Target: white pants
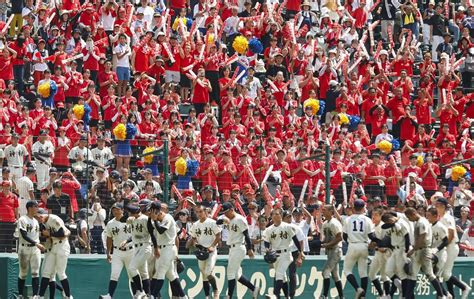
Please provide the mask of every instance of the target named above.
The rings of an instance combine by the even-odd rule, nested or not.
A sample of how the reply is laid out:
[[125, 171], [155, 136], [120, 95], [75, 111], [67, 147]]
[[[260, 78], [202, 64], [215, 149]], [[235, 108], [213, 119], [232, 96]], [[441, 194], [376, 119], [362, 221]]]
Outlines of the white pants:
[[442, 250], [437, 252], [436, 255], [438, 259], [438, 261], [436, 265], [436, 270], [437, 268], [435, 275], [440, 279], [444, 278], [443, 277], [444, 268], [446, 263], [447, 258], [447, 254], [446, 249], [444, 249]]
[[240, 245], [235, 247], [230, 246], [228, 261], [227, 272], [227, 279], [230, 280], [237, 279], [240, 277], [239, 273], [241, 268], [241, 264], [246, 254], [246, 249], [244, 245]]
[[18, 182], [18, 181], [22, 176], [23, 178], [23, 167], [18, 167], [20, 166], [11, 167], [11, 166], [9, 167], [10, 173], [9, 178], [13, 180], [15, 184], [16, 186]]
[[428, 24], [424, 23], [422, 27], [423, 40], [423, 44], [430, 44], [430, 27], [432, 27]]
[[37, 162], [36, 165], [37, 189], [40, 190], [44, 188], [48, 185], [50, 179], [49, 175], [49, 171], [50, 167], [46, 164], [41, 162]]
[[41, 261], [41, 251], [35, 246], [32, 247], [24, 246], [26, 244], [19, 244], [18, 256], [19, 264], [19, 278], [24, 280], [27, 276], [29, 269], [31, 269], [31, 276], [34, 278], [39, 277], [39, 273]]
[[125, 267], [129, 278], [132, 278], [128, 265], [129, 265], [133, 255], [133, 249], [128, 250], [126, 251], [122, 251], [118, 249], [114, 249], [114, 251], [112, 255], [110, 280], [114, 281], [118, 281], [123, 267]]
[[436, 48], [437, 50], [438, 45], [444, 42], [444, 40], [442, 36], [436, 36], [434, 34], [433, 38], [432, 47], [432, 61], [434, 62], [438, 62], [439, 59], [438, 58]]
[[202, 272], [203, 277], [203, 281], [208, 281], [208, 277], [213, 274], [212, 273], [215, 267], [216, 262], [217, 258], [217, 250], [215, 249], [214, 251], [209, 253], [209, 258], [203, 261], [198, 259], [198, 264], [201, 274]]
[[447, 255], [446, 262], [443, 268], [442, 277], [445, 281], [449, 280], [449, 279], [452, 275], [452, 271], [454, 264], [454, 262], [459, 253], [459, 249], [458, 245], [453, 243], [455, 241], [452, 241], [452, 243], [448, 245], [447, 249], [446, 250]]
[[352, 270], [357, 262], [358, 267], [359, 277], [362, 278], [367, 277], [368, 252], [368, 243], [349, 243], [347, 253], [345, 257], [344, 264], [344, 272], [346, 276], [353, 273]]
[[404, 249], [400, 248], [395, 248], [392, 253], [392, 255], [388, 258], [386, 266], [386, 272], [387, 276], [391, 278], [395, 275], [397, 275], [400, 279], [401, 280], [407, 279], [407, 275], [404, 270], [404, 266], [406, 261], [407, 261], [407, 257], [405, 252]]
[[376, 252], [371, 262], [368, 275], [370, 280], [373, 281], [376, 277], [377, 274], [380, 273], [380, 279], [381, 281], [385, 281], [389, 280], [386, 274], [386, 265], [388, 258], [388, 254], [377, 251]]
[[45, 264], [42, 275], [43, 277], [52, 278], [57, 274], [60, 281], [61, 281], [67, 278], [66, 273], [66, 269], [67, 265], [68, 257], [70, 253], [70, 246], [67, 238], [60, 241], [53, 241], [53, 244], [51, 250], [48, 255], [45, 255], [44, 265]]
[[152, 254], [152, 250], [150, 244], [146, 244], [139, 247], [136, 247], [129, 265], [129, 271], [133, 277], [140, 275], [142, 280], [149, 279], [148, 266], [147, 262], [149, 258]]
[[328, 279], [326, 278], [330, 278], [331, 274], [335, 282], [340, 280], [339, 273], [339, 263], [341, 259], [342, 255], [342, 252], [340, 247], [333, 249], [327, 249], [326, 252], [327, 256], [327, 260], [322, 272], [323, 278]]
[[27, 214], [26, 203], [30, 200], [20, 197], [19, 197], [18, 201], [19, 209], [18, 207], [19, 215], [22, 216], [23, 216]]
[[432, 252], [431, 248], [422, 248], [424, 249], [417, 250], [414, 254], [412, 258], [413, 264], [412, 275], [414, 276], [410, 278], [416, 280], [416, 275], [420, 272], [420, 268], [424, 274], [428, 277], [430, 281], [434, 280], [436, 277], [434, 274], [433, 269], [431, 257], [432, 257]]
[[170, 282], [179, 277], [176, 271], [176, 258], [178, 254], [177, 248], [174, 244], [160, 249], [160, 256], [156, 259], [155, 266], [155, 273], [152, 279], [164, 280], [165, 276]]
[[291, 253], [288, 249], [288, 252], [286, 252], [280, 253], [277, 259], [274, 264], [275, 274], [275, 280], [281, 280], [285, 282], [287, 281], [287, 276], [286, 274], [289, 266], [293, 260], [293, 258]]

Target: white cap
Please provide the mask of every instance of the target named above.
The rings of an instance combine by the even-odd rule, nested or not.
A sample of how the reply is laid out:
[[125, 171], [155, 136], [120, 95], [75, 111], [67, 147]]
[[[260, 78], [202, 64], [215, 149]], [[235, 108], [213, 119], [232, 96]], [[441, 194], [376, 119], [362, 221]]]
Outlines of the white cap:
[[464, 6], [462, 6], [462, 5], [458, 7], [458, 11], [465, 11], [466, 10]]
[[384, 49], [382, 49], [379, 53], [379, 55], [387, 55], [388, 57], [388, 51]]
[[334, 80], [330, 80], [329, 85], [332, 86], [337, 86], [339, 84], [338, 81]]

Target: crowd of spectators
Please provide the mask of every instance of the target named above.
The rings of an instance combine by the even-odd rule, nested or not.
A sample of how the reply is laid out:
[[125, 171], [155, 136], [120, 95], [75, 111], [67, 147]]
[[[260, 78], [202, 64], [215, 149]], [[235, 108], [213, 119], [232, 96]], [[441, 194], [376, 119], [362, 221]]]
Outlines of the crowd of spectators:
[[[370, 208], [383, 205], [401, 212], [405, 206], [414, 205], [422, 211], [437, 197], [447, 197], [457, 219], [459, 236], [469, 230], [474, 203], [471, 190], [471, 160], [474, 156], [471, 121], [474, 117], [474, 98], [471, 87], [474, 62], [474, 8], [469, 1], [351, 0], [259, 0], [133, 0], [80, 0], [0, 0], [0, 150], [3, 166], [0, 199], [0, 247], [11, 250], [10, 234], [19, 215], [24, 215], [26, 201], [34, 198], [77, 229], [77, 247], [82, 252], [104, 253], [101, 235], [113, 202], [137, 202], [159, 200], [168, 204], [181, 226], [181, 253], [185, 253], [190, 220], [195, 218], [192, 205], [202, 200], [216, 216], [222, 202], [232, 201], [249, 220], [255, 245], [259, 245], [259, 235], [275, 205], [294, 212], [295, 221], [305, 223], [308, 238], [305, 251], [318, 254], [321, 219], [320, 206], [329, 198], [343, 216], [351, 214], [351, 204], [356, 197], [366, 200]], [[326, 177], [330, 174], [330, 194], [326, 194]], [[325, 158], [329, 160], [329, 173], [326, 172]]]

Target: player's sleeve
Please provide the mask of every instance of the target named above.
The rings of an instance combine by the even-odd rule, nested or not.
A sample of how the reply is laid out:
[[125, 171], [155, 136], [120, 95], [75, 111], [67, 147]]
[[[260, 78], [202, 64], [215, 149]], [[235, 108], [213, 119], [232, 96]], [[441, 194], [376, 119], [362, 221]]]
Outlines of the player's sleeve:
[[221, 228], [217, 225], [215, 221], [212, 221], [212, 229], [215, 235], [216, 234], [217, 234], [221, 232]]
[[244, 217], [239, 217], [238, 225], [240, 228], [242, 232], [246, 230], [248, 230], [249, 227], [247, 222]]
[[305, 238], [304, 234], [301, 228], [300, 227], [296, 227], [294, 230], [297, 238], [299, 242], [300, 241], [303, 241]]
[[262, 236], [262, 237], [265, 242], [269, 242], [270, 238], [269, 239], [270, 231], [269, 233], [270, 229], [268, 228], [267, 228], [263, 231]]
[[106, 225], [105, 232], [107, 237], [112, 238], [112, 235], [110, 225]]
[[26, 225], [23, 217], [20, 217], [17, 223], [17, 226], [19, 230], [25, 230], [26, 232]]
[[189, 233], [192, 238], [196, 238], [195, 227], [195, 223], [193, 223], [190, 228]]

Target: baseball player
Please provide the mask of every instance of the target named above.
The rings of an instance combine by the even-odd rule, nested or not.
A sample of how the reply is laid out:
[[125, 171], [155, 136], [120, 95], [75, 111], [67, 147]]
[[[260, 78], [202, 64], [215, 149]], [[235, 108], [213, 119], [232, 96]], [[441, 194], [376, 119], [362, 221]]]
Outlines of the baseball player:
[[34, 186], [33, 179], [36, 171], [33, 167], [28, 167], [25, 175], [18, 179], [16, 183], [16, 187], [18, 192], [19, 200], [19, 213], [22, 217], [22, 215], [26, 215], [27, 211], [24, 207], [26, 207], [26, 203], [30, 200], [35, 200], [34, 190]]
[[95, 163], [101, 167], [106, 167], [110, 162], [110, 161], [114, 159], [114, 155], [109, 147], [105, 146], [105, 142], [104, 138], [99, 136], [97, 139], [97, 147], [91, 150], [92, 156]]
[[459, 248], [458, 243], [459, 239], [456, 230], [456, 226], [455, 221], [452, 215], [447, 212], [448, 200], [445, 198], [438, 198], [436, 201], [435, 206], [438, 212], [439, 220], [442, 223], [447, 227], [448, 231], [447, 259], [443, 269], [442, 278], [446, 282], [448, 291], [454, 298], [454, 285], [462, 290], [462, 294], [461, 298], [464, 299], [468, 298], [471, 288], [464, 282], [458, 279], [456, 276], [452, 275], [452, 271], [454, 264], [454, 262], [459, 253]]
[[[431, 246], [432, 248], [434, 272], [438, 279], [440, 280], [443, 273], [443, 268], [446, 262], [447, 256], [446, 248], [448, 244], [448, 230], [446, 226], [439, 221], [438, 212], [435, 207], [432, 207], [427, 210], [426, 215], [427, 220], [431, 223], [432, 237], [432, 242]], [[447, 291], [444, 289], [442, 284], [441, 284], [443, 295], [447, 297]]]
[[[387, 276], [391, 278], [394, 286], [401, 292], [402, 296], [406, 296], [406, 285], [408, 276], [404, 268], [407, 261], [408, 261], [407, 254], [411, 247], [409, 232], [410, 229], [408, 225], [405, 221], [401, 221], [394, 212], [385, 212], [382, 217], [383, 224], [382, 229], [387, 230], [387, 234], [390, 238], [390, 243], [392, 247], [392, 253], [388, 260], [387, 259], [386, 270]], [[390, 292], [392, 297], [395, 292], [395, 288], [393, 286]]]
[[[354, 214], [348, 217], [343, 227], [343, 237], [346, 242], [348, 242], [348, 248], [344, 262], [344, 272], [349, 282], [356, 290], [356, 298], [359, 298], [365, 294], [368, 286], [367, 268], [368, 258], [368, 239], [375, 240], [373, 224], [370, 218], [364, 215], [365, 213], [365, 202], [361, 200], [354, 200]], [[359, 275], [361, 278], [361, 287], [360, 287], [351, 271], [356, 263], [358, 265]]]
[[432, 235], [431, 226], [427, 219], [419, 215], [416, 209], [412, 208], [407, 208], [404, 213], [410, 221], [415, 222], [414, 228], [415, 240], [413, 248], [408, 252], [407, 256], [412, 258], [413, 263], [413, 267], [412, 271], [413, 275], [409, 277], [407, 289], [407, 299], [414, 298], [414, 294], [416, 283], [416, 276], [421, 269], [425, 275], [426, 275], [436, 291], [438, 297], [443, 297], [443, 292], [440, 283], [433, 271], [432, 264], [432, 249], [431, 251]]
[[[300, 252], [296, 246], [292, 242], [290, 249], [293, 259], [289, 266], [289, 286], [287, 287], [284, 282], [283, 290], [289, 290], [289, 297], [294, 298], [296, 290], [297, 278], [296, 271], [299, 266], [297, 263]], [[294, 230], [295, 230], [295, 234], [303, 252], [305, 247], [304, 242], [307, 238], [304, 234], [302, 227], [293, 221], [293, 216], [301, 212], [301, 208], [295, 208], [292, 213], [285, 211], [283, 213], [283, 221], [291, 225]], [[304, 260], [304, 252], [302, 258]]]
[[199, 220], [191, 225], [190, 234], [192, 238], [190, 245], [194, 245], [201, 250], [205, 250], [209, 253], [209, 257], [204, 260], [198, 260], [198, 265], [203, 278], [203, 287], [206, 299], [208, 299], [210, 295], [210, 287], [212, 286], [214, 297], [216, 299], [218, 298], [219, 294], [215, 277], [212, 273], [216, 264], [217, 256], [217, 246], [221, 239], [221, 229], [217, 226], [216, 221], [208, 217], [208, 211], [206, 207], [202, 205], [199, 205], [194, 208]]
[[328, 296], [330, 285], [330, 276], [332, 275], [334, 281], [340, 298], [343, 298], [343, 288], [341, 280], [340, 282], [339, 269], [339, 263], [342, 257], [342, 238], [343, 230], [341, 222], [334, 217], [335, 210], [333, 205], [325, 205], [323, 208], [323, 214], [325, 221], [322, 226], [322, 230], [324, 235], [324, 239], [321, 245], [325, 250], [327, 256], [327, 260], [322, 273], [324, 279], [323, 282], [323, 294], [322, 298], [326, 299]]
[[229, 226], [227, 243], [229, 247], [229, 252], [227, 269], [228, 289], [227, 296], [224, 298], [233, 298], [234, 291], [236, 286], [236, 278], [242, 284], [252, 291], [252, 298], [256, 298], [259, 292], [259, 288], [254, 286], [245, 276], [241, 275], [241, 264], [246, 254], [252, 259], [254, 256], [250, 239], [247, 220], [241, 215], [236, 213], [232, 204], [228, 202], [222, 203], [222, 211], [225, 217], [220, 219], [216, 222], [219, 225], [225, 223]]
[[85, 161], [89, 161], [93, 160], [92, 152], [91, 151], [87, 146], [87, 142], [88, 140], [87, 135], [82, 135], [80, 138], [79, 144], [71, 149], [68, 154], [68, 159], [70, 160], [71, 164], [72, 167], [75, 168], [79, 166], [83, 169], [85, 169], [87, 165]]
[[39, 291], [39, 272], [41, 260], [41, 251], [44, 251], [44, 247], [40, 244], [39, 239], [40, 230], [38, 221], [34, 218], [38, 209], [38, 203], [35, 201], [27, 201], [26, 206], [27, 214], [20, 217], [17, 223], [18, 229], [20, 234], [19, 239], [18, 258], [19, 264], [18, 290], [20, 298], [24, 298], [24, 287], [29, 267], [31, 270], [33, 294], [33, 299], [37, 299]]
[[140, 299], [146, 297], [144, 290], [150, 291], [150, 284], [148, 270], [148, 264], [147, 262], [152, 253], [150, 241], [150, 235], [147, 228], [148, 217], [140, 212], [140, 207], [136, 205], [128, 205], [127, 207], [130, 216], [127, 220], [127, 224], [131, 227], [132, 240], [134, 248], [133, 255], [129, 264], [129, 272], [132, 277], [133, 283], [136, 290], [134, 297], [134, 299]]
[[54, 147], [52, 143], [48, 139], [48, 135], [45, 130], [41, 130], [40, 135], [37, 141], [33, 145], [31, 151], [36, 163], [37, 179], [37, 188], [41, 189], [45, 188], [48, 184], [50, 179], [49, 176], [49, 169], [51, 165], [54, 154]]
[[[390, 257], [391, 251], [390, 249], [384, 246], [380, 246], [376, 242], [372, 242], [371, 245], [375, 245], [375, 253], [370, 265], [369, 270], [369, 278], [379, 294], [380, 297], [388, 296], [390, 289], [390, 281], [386, 274], [386, 264], [389, 257]], [[384, 211], [380, 208], [376, 208], [372, 210], [372, 221], [374, 225], [374, 233], [376, 238], [380, 240], [385, 240], [387, 235], [385, 230], [382, 229], [382, 225], [385, 224], [380, 220]], [[383, 282], [383, 290], [380, 281], [381, 278]], [[375, 276], [380, 273], [380, 280], [377, 276]]]
[[[13, 133], [11, 136], [11, 142], [4, 150], [5, 157], [7, 161], [8, 166], [10, 170], [10, 180], [11, 178], [14, 182], [16, 186], [18, 181], [23, 175], [23, 167], [28, 156], [28, 152], [25, 146], [18, 143], [19, 138], [17, 134]], [[25, 206], [26, 202], [21, 205], [21, 206]], [[24, 213], [20, 215], [25, 215]]]
[[[280, 293], [287, 279], [286, 272], [293, 259], [290, 247], [293, 242], [297, 248], [299, 253], [296, 264], [301, 265], [303, 257], [302, 247], [296, 236], [295, 229], [289, 223], [283, 222], [283, 214], [282, 210], [277, 208], [272, 211], [272, 220], [273, 224], [264, 231], [264, 243], [267, 250], [272, 249], [277, 254], [277, 258], [274, 264], [275, 274], [275, 279], [273, 293], [277, 298], [280, 298]], [[288, 296], [288, 288], [283, 289], [285, 296]]]
[[66, 299], [72, 298], [70, 290], [69, 282], [66, 275], [67, 260], [70, 253], [70, 247], [68, 239], [70, 232], [65, 226], [63, 220], [59, 217], [53, 214], [49, 214], [45, 209], [38, 209], [36, 219], [41, 223], [43, 223], [46, 229], [43, 232], [43, 236], [50, 238], [51, 247], [49, 253], [45, 258], [39, 295], [42, 299], [50, 280], [56, 275], [57, 275], [61, 283]]
[[103, 299], [111, 299], [113, 296], [123, 267], [126, 268], [129, 279], [133, 279], [128, 267], [130, 263], [133, 253], [133, 244], [127, 242], [130, 237], [131, 239], [131, 228], [127, 223], [120, 221], [123, 217], [123, 204], [116, 203], [110, 208], [114, 218], [107, 223], [105, 231], [107, 238], [106, 242], [107, 254], [107, 259], [110, 264], [111, 262], [111, 272], [108, 290], [108, 294], [100, 296]]
[[178, 253], [176, 245], [177, 231], [177, 227], [176, 223], [171, 215], [162, 211], [161, 203], [157, 202], [152, 202], [150, 208], [150, 217], [148, 223], [148, 230], [150, 233], [154, 248], [154, 254], [156, 258], [155, 267], [155, 273], [152, 280], [152, 296], [159, 298], [161, 297], [160, 292], [163, 285], [165, 276], [169, 280], [173, 296], [173, 297], [177, 296], [179, 298], [187, 298], [181, 286], [178, 275], [176, 271], [176, 261]]

